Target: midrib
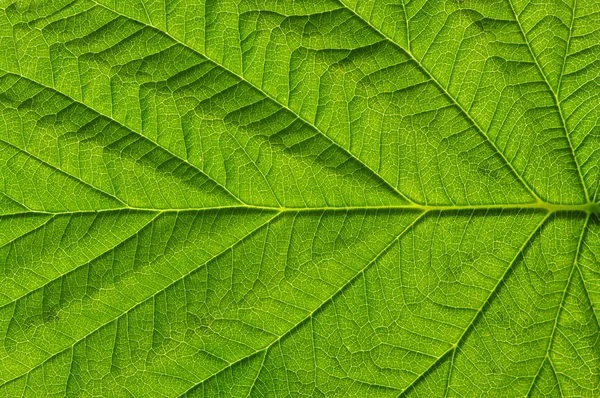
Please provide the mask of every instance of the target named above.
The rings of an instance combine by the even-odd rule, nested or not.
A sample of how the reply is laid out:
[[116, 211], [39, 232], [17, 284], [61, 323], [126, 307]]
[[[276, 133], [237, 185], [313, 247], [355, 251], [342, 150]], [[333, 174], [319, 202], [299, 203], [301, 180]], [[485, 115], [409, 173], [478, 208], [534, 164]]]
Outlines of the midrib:
[[395, 210], [408, 210], [425, 212], [444, 211], [468, 211], [521, 210], [538, 210], [551, 213], [558, 212], [581, 212], [589, 214], [600, 214], [600, 204], [592, 202], [581, 204], [556, 204], [544, 202], [479, 205], [427, 205], [415, 204], [380, 206], [363, 205], [336, 207], [281, 207], [254, 205], [242, 205], [207, 207], [193, 208], [152, 208], [124, 207], [94, 210], [58, 211], [57, 212], [40, 210], [25, 211], [11, 214], [63, 214], [96, 213], [128, 210], [160, 213], [175, 212], [230, 210], [255, 210], [279, 212], [309, 212], [342, 211]]

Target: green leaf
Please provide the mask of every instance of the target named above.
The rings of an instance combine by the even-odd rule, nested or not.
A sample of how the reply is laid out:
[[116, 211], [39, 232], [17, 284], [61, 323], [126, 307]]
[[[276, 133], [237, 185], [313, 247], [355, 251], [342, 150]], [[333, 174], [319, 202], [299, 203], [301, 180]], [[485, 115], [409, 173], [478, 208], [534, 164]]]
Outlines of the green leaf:
[[0, 0], [0, 395], [9, 397], [78, 396], [295, 397], [596, 396], [600, 395], [600, 4], [595, 0], [226, 0]]

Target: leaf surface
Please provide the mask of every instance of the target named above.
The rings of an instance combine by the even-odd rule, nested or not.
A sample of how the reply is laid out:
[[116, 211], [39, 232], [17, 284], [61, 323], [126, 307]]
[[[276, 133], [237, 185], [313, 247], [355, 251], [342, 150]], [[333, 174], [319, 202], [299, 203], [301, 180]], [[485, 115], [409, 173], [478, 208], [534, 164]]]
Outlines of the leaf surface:
[[495, 0], [491, 1], [307, 0], [164, 0], [8, 0], [0, 2], [0, 392], [5, 396], [369, 397], [524, 396], [598, 396], [600, 392], [600, 227], [598, 193], [600, 182], [600, 3], [593, 0]]

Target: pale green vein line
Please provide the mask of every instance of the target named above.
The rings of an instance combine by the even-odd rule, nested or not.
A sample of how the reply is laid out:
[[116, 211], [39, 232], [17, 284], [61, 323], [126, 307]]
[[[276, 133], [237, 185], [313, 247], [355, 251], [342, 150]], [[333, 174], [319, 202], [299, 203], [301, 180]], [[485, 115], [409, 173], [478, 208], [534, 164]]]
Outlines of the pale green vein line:
[[568, 39], [566, 44], [566, 48], [565, 55], [561, 67], [561, 71], [559, 76], [559, 80], [557, 90], [557, 97], [560, 97], [560, 90], [561, 90], [564, 73], [564, 71], [569, 53], [571, 41], [573, 34], [573, 29], [575, 18], [575, 11], [577, 7], [577, 0], [573, 0], [573, 5], [571, 9], [571, 22], [569, 28], [569, 34]]
[[267, 351], [263, 350], [262, 353], [262, 358], [260, 366], [256, 375], [250, 387], [248, 392], [245, 397], [246, 398], [250, 397], [251, 394], [256, 384], [263, 369], [267, 354]]
[[[1, 249], [5, 247], [14, 243], [20, 239], [22, 239], [27, 236], [42, 228], [50, 222], [55, 216], [56, 215], [53, 215], [49, 217], [49, 218], [39, 225], [32, 229], [27, 231], [20, 235], [1, 245], [0, 244], [0, 249]], [[0, 309], [4, 306], [0, 305]]]
[[[549, 212], [544, 216], [540, 222], [528, 237], [524, 241], [498, 281], [476, 312], [469, 323], [453, 345], [452, 345], [406, 387], [399, 396], [400, 397], [408, 391], [425, 377], [433, 367], [439, 363], [448, 354], [457, 350], [467, 334], [471, 329], [483, 312], [483, 311], [489, 304], [492, 298], [504, 281], [527, 246], [532, 240], [552, 213]], [[450, 381], [448, 378], [448, 385], [450, 385]]]
[[69, 386], [72, 376], [73, 376], [72, 371], [75, 357], [74, 356], [74, 346], [71, 347], [71, 352], [69, 364], [69, 370], [67, 375], [67, 379], [65, 385], [65, 389], [64, 393], [66, 397], [67, 395], [67, 391], [69, 390]]
[[584, 236], [591, 215], [588, 215], [582, 228], [579, 238], [576, 251], [571, 269], [560, 301], [554, 321], [552, 330], [549, 338], [547, 347], [539, 368], [533, 378], [532, 383], [528, 391], [527, 396], [529, 396], [535, 384], [535, 382], [541, 371], [546, 360], [549, 359], [550, 351], [552, 347], [554, 336], [558, 325], [558, 321], [564, 307], [564, 302], [576, 268], [578, 267], [578, 260]]
[[558, 387], [560, 394], [561, 397], [565, 397], [565, 395], [563, 393], [560, 381], [557, 373], [553, 363], [551, 359], [549, 358], [548, 357], [548, 362], [550, 365], [552, 371], [556, 379]]
[[[152, 218], [138, 229], [134, 231], [120, 242], [95, 256], [86, 262], [77, 266], [69, 271], [47, 280], [40, 285], [32, 289], [28, 292], [12, 299], [8, 302], [0, 304], [0, 310], [20, 300], [25, 297], [32, 295], [35, 292], [44, 288], [53, 282], [65, 276], [73, 273], [79, 269], [89, 264], [95, 260], [114, 250], [127, 241], [138, 234], [155, 221], [163, 213], [156, 213]], [[46, 225], [55, 216], [53, 216], [43, 224], [28, 232], [28, 234]], [[23, 237], [25, 234], [20, 237]]]
[[408, 12], [407, 14], [405, 2], [402, 0], [400, 2], [401, 4], [405, 20], [405, 26], [407, 37], [407, 47], [410, 52], [411, 50], [411, 41], [409, 21]]
[[545, 357], [540, 367], [540, 369], [534, 378], [532, 382], [532, 384], [526, 396], [525, 397], [529, 398], [534, 390], [535, 387], [537, 382], [539, 379], [538, 377], [540, 373], [542, 368], [543, 368], [547, 361]]
[[220, 206], [197, 208], [175, 208], [167, 209], [132, 207], [96, 210], [85, 210], [54, 212], [40, 211], [26, 211], [15, 213], [16, 215], [39, 214], [75, 214], [82, 213], [86, 214], [119, 211], [125, 210], [163, 213], [178, 212], [208, 211], [226, 209], [246, 209], [265, 210], [281, 212], [312, 212], [335, 211], [341, 212], [346, 211], [369, 210], [416, 210], [428, 212], [433, 211], [455, 211], [514, 210], [539, 210], [552, 213], [555, 212], [583, 212], [589, 214], [600, 214], [600, 204], [595, 203], [591, 203], [576, 205], [565, 205], [542, 202], [535, 203], [523, 203], [488, 205], [425, 205], [415, 204], [399, 205], [377, 206], [350, 206], [328, 207], [276, 207], [252, 205], [242, 205]]
[[[1, 209], [0, 211], [0, 217], [7, 217], [23, 215], [25, 216], [29, 215], [42, 214], [58, 214], [56, 213], [50, 213], [43, 211], [25, 210], [16, 212], [6, 213], [1, 213]], [[119, 208], [115, 208], [114, 210], [116, 210]], [[109, 211], [113, 209], [108, 209]], [[64, 214], [69, 214], [68, 212]], [[90, 210], [88, 211], [92, 211], [94, 210]]]
[[163, 34], [172, 40], [206, 59], [214, 64], [260, 92], [264, 97], [269, 99], [282, 108], [289, 112], [305, 124], [317, 131], [333, 145], [339, 148], [370, 172], [390, 188], [400, 197], [410, 203], [415, 203], [394, 186], [382, 177], [374, 170], [357, 157], [351, 152], [338, 144], [334, 141], [324, 132], [315, 125], [295, 111], [269, 94], [260, 87], [247, 79], [243, 76], [225, 67], [216, 60], [208, 55], [194, 48], [175, 37], [169, 33], [155, 26], [122, 14], [117, 10], [100, 3], [95, 0], [90, 0], [99, 6], [109, 11], [147, 27], [157, 31]]
[[[559, 97], [559, 91], [555, 92], [550, 83], [531, 47], [531, 46], [524, 31], [518, 15], [513, 5], [511, 0], [507, 0], [513, 13], [516, 22], [523, 39], [538, 70], [548, 88], [552, 94], [555, 104], [559, 114], [562, 125], [571, 153], [573, 160], [578, 172], [578, 176], [585, 195], [586, 201], [590, 202], [590, 197], [583, 176], [580, 165], [579, 165], [567, 126], [566, 120], [563, 113]], [[563, 69], [561, 72], [560, 79], [562, 80]], [[569, 42], [571, 35], [571, 30], [569, 36]], [[567, 48], [566, 52], [568, 52], [568, 44]], [[558, 89], [560, 91], [560, 85]]]
[[599, 330], [600, 330], [600, 321], [596, 313], [596, 309], [592, 300], [590, 296], [588, 287], [587, 286], [586, 279], [580, 266], [577, 262], [576, 266], [581, 279], [583, 288], [588, 299], [590, 303], [592, 315], [594, 319]]
[[50, 355], [40, 363], [32, 367], [26, 372], [13, 377], [10, 379], [0, 383], [0, 388], [5, 385], [14, 381], [26, 375], [28, 375], [36, 369], [42, 366], [53, 358], [70, 349], [80, 342], [85, 340], [99, 330], [132, 311], [141, 305], [167, 289], [176, 283], [187, 277], [197, 270], [218, 258], [223, 254], [227, 252], [248, 238], [278, 217], [281, 213], [278, 212], [235, 242], [210, 258], [208, 259], [202, 264], [183, 275], [177, 278], [164, 287], [158, 290], [150, 296], [135, 304], [129, 309], [96, 327], [88, 333], [81, 337], [76, 339], [68, 346]]
[[0, 190], [0, 194], [15, 204], [22, 208], [22, 210], [18, 210], [11, 213], [8, 213], [0, 214], [0, 216], [4, 216], [15, 215], [19, 214], [24, 213], [38, 212], [38, 210], [31, 209], [31, 208], [20, 202], [11, 196], [10, 196], [5, 192]]
[[509, 167], [516, 177], [524, 186], [528, 190], [532, 197], [538, 201], [543, 201], [540, 197], [518, 172], [504, 154], [497, 146], [494, 141], [490, 138], [484, 130], [467, 111], [449, 92], [425, 66], [420, 62], [417, 59], [410, 50], [405, 48], [400, 44], [393, 40], [372, 24], [361, 16], [353, 9], [346, 7], [351, 13], [364, 22], [372, 29], [380, 35], [383, 39], [387, 41], [410, 57], [419, 67], [442, 91], [458, 108], [479, 132], [490, 144], [498, 155], [502, 158], [506, 165]]
[[[82, 105], [96, 114], [105, 118], [119, 125], [151, 143], [164, 151], [174, 158], [184, 163], [198, 172], [214, 183], [226, 192], [231, 198], [240, 203], [244, 203], [226, 187], [208, 175], [197, 166], [191, 163], [187, 160], [177, 155], [160, 145], [155, 141], [144, 135], [140, 132], [136, 131], [113, 118], [112, 116], [94, 109], [89, 105], [74, 98], [60, 91], [53, 87], [44, 84], [38, 81], [28, 77], [22, 76], [0, 68], [1, 73], [14, 75], [19, 78], [25, 79], [39, 86], [53, 91], [61, 95], [74, 103]], [[21, 148], [15, 147], [15, 148], [19, 149]]]
[[87, 182], [71, 174], [66, 172], [54, 165], [28, 152], [28, 151], [0, 138], [0, 142], [1, 142], [8, 146], [13, 148], [18, 151], [41, 163], [63, 175], [75, 180], [97, 192], [104, 195], [109, 197], [123, 204], [123, 208], [127, 208], [130, 206], [128, 204], [114, 195], [98, 188]]
[[[453, 349], [451, 352], [452, 356], [451, 357], [450, 366], [447, 379], [446, 378], [446, 383], [444, 391], [444, 398], [448, 398], [448, 393], [450, 389], [450, 383], [453, 373], [454, 365], [456, 354], [457, 349]], [[441, 357], [443, 358], [446, 354]], [[428, 370], [432, 368], [430, 366], [430, 368]], [[439, 364], [439, 361], [435, 361], [438, 362]]]
[[[15, 199], [7, 194], [7, 193], [0, 191], [0, 200], [2, 196], [3, 197], [10, 202], [11, 202], [15, 205], [23, 209], [24, 210], [18, 210], [11, 214], [18, 214], [19, 212], [26, 211], [32, 211], [32, 209], [21, 203], [20, 203]], [[9, 215], [7, 214], [1, 214], [4, 215]]]
[[[370, 261], [351, 278], [347, 282], [343, 284], [318, 306], [310, 312], [294, 326], [271, 342], [267, 346], [260, 350], [231, 363], [226, 367], [201, 381], [184, 392], [179, 396], [181, 397], [185, 395], [197, 386], [216, 376], [225, 370], [230, 368], [236, 364], [256, 354], [264, 351], [266, 356], [268, 350], [306, 322], [329, 303], [331, 302], [358, 278], [373, 264], [382, 256], [407, 232], [423, 218], [426, 212], [422, 212], [408, 225]], [[387, 388], [394, 389], [394, 387], [385, 387]]]

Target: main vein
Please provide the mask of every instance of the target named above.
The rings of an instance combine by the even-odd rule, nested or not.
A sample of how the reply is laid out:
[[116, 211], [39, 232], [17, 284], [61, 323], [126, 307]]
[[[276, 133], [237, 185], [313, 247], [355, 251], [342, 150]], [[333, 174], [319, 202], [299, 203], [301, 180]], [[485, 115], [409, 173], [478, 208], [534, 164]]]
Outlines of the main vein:
[[174, 212], [230, 210], [253, 210], [283, 212], [311, 212], [387, 210], [414, 210], [426, 212], [441, 211], [492, 211], [505, 210], [509, 211], [526, 210], [538, 210], [550, 213], [559, 212], [581, 212], [589, 214], [600, 214], [600, 204], [591, 202], [584, 204], [555, 204], [540, 201], [532, 203], [520, 203], [481, 205], [425, 205], [417, 204], [372, 206], [366, 205], [335, 207], [280, 207], [253, 205], [240, 205], [194, 208], [150, 208], [128, 207], [101, 209], [87, 209], [68, 211], [35, 210], [4, 214], [4, 216], [35, 214], [48, 214], [52, 215], [63, 214], [95, 213], [121, 211], [125, 210], [163, 213]]

